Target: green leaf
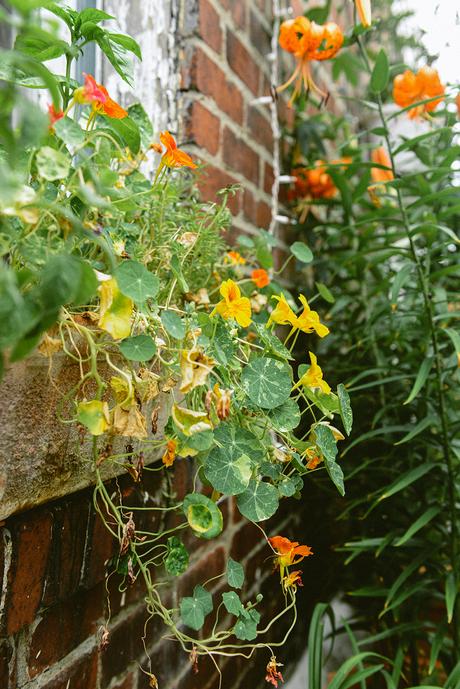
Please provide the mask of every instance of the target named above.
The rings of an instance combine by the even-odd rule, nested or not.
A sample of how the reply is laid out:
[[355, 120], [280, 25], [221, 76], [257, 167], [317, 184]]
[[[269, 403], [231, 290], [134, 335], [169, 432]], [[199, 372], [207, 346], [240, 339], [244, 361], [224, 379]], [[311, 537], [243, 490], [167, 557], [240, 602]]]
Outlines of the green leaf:
[[189, 627], [195, 630], [199, 630], [203, 626], [206, 615], [210, 613], [213, 608], [212, 595], [201, 586], [195, 586], [192, 597], [184, 597], [180, 603], [180, 611], [183, 622]]
[[155, 354], [157, 349], [154, 341], [151, 336], [144, 334], [139, 335], [127, 338], [121, 341], [119, 345], [119, 349], [126, 359], [133, 361], [146, 362], [150, 360]]
[[189, 525], [192, 529], [197, 537], [207, 539], [212, 539], [221, 533], [223, 526], [223, 520], [222, 513], [214, 502], [209, 498], [203, 495], [196, 493], [191, 493], [184, 498], [183, 505], [183, 511], [187, 518]]
[[275, 430], [281, 433], [285, 433], [294, 429], [299, 425], [301, 418], [301, 414], [300, 409], [296, 401], [289, 397], [283, 404], [269, 411], [268, 415]]
[[421, 433], [436, 422], [436, 418], [434, 415], [430, 415], [423, 419], [407, 434], [399, 441], [393, 444], [397, 446], [408, 442]]
[[444, 644], [444, 640], [447, 632], [447, 625], [444, 623], [440, 625], [439, 624], [437, 629], [431, 645], [430, 661], [429, 666], [428, 673], [430, 674], [434, 671], [437, 659], [442, 648]]
[[313, 255], [310, 249], [305, 243], [297, 241], [292, 244], [290, 248], [292, 254], [301, 262], [306, 264], [310, 263], [313, 259]]
[[407, 530], [404, 534], [394, 545], [396, 546], [400, 546], [407, 542], [414, 535], [428, 523], [436, 516], [437, 516], [442, 509], [439, 507], [431, 507], [424, 512]]
[[408, 397], [403, 404], [405, 405], [410, 403], [418, 394], [425, 384], [431, 370], [433, 361], [433, 357], [427, 357], [422, 363], [419, 370], [417, 375], [412, 389]]
[[288, 364], [271, 358], [254, 356], [250, 360], [248, 364], [244, 369], [242, 374], [241, 383], [245, 392], [251, 400], [258, 406], [265, 409], [273, 409], [281, 405], [289, 398], [292, 386], [291, 377], [292, 370]]
[[450, 328], [441, 329], [441, 331], [449, 337], [454, 347], [457, 358], [460, 366], [460, 334], [456, 331]]
[[322, 283], [316, 282], [315, 283], [317, 289], [322, 298], [329, 303], [335, 303], [335, 298], [327, 287], [327, 286]]
[[100, 115], [104, 123], [103, 128], [111, 131], [115, 133], [122, 144], [125, 145], [135, 154], [139, 153], [141, 137], [139, 129], [137, 125], [129, 116], [119, 119], [110, 118], [104, 115]]
[[125, 50], [132, 53], [142, 62], [142, 56], [140, 47], [138, 43], [130, 36], [123, 34], [108, 32], [107, 31], [107, 35], [110, 41], [120, 46]]
[[237, 638], [241, 640], [252, 641], [257, 637], [257, 625], [260, 620], [260, 615], [257, 610], [252, 609], [245, 611], [246, 615], [239, 618], [234, 628], [234, 633]]
[[253, 479], [249, 483], [248, 488], [237, 497], [237, 505], [241, 514], [251, 521], [257, 522], [265, 520], [271, 517], [277, 511], [279, 502], [277, 489], [271, 484]]
[[216, 445], [210, 452], [206, 458], [204, 468], [205, 477], [210, 482], [214, 489], [227, 495], [236, 495], [243, 492], [248, 486], [251, 476], [253, 464], [263, 459], [264, 451], [257, 438], [254, 434], [238, 426], [227, 423], [218, 426], [214, 434]]
[[393, 307], [396, 307], [398, 297], [401, 290], [404, 285], [410, 277], [413, 270], [413, 264], [407, 264], [400, 269], [396, 274], [391, 288], [391, 293], [390, 300]]
[[164, 562], [166, 570], [168, 573], [174, 576], [178, 576], [185, 572], [188, 567], [189, 561], [189, 555], [184, 545], [179, 538], [174, 536], [167, 539], [167, 554]]
[[87, 22], [99, 23], [106, 20], [115, 19], [115, 17], [101, 10], [93, 8], [86, 8], [79, 13], [79, 19], [78, 21], [80, 25]]
[[371, 90], [375, 93], [381, 93], [387, 86], [390, 74], [388, 58], [384, 49], [381, 49], [377, 56], [371, 76], [370, 84]]
[[325, 459], [325, 463], [326, 469], [332, 481], [336, 487], [341, 496], [343, 497], [345, 493], [344, 482], [344, 477], [343, 472], [340, 466], [335, 462], [330, 461]]
[[161, 320], [164, 328], [169, 335], [175, 339], [182, 340], [185, 336], [186, 332], [186, 328], [185, 324], [180, 316], [176, 312], [168, 310], [164, 310], [161, 314]]
[[71, 162], [69, 157], [63, 152], [54, 149], [48, 146], [44, 146], [37, 151], [36, 158], [36, 163], [38, 172], [40, 176], [48, 181], [62, 180], [62, 179], [66, 178], [69, 172]]
[[314, 429], [315, 440], [317, 445], [324, 457], [324, 459], [334, 463], [337, 453], [337, 444], [332, 431], [326, 424], [317, 424]]
[[244, 607], [238, 595], [233, 591], [228, 592], [224, 592], [222, 595], [223, 602], [226, 609], [229, 613], [238, 616], [244, 611]]
[[191, 290], [183, 274], [181, 264], [179, 258], [176, 254], [172, 254], [170, 261], [170, 266], [171, 270], [176, 278], [179, 285], [183, 293], [187, 293]]
[[153, 299], [157, 296], [159, 289], [159, 280], [157, 276], [152, 274], [147, 268], [138, 262], [133, 260], [126, 260], [117, 267], [114, 273], [119, 289], [125, 296], [129, 297], [138, 304], [142, 304], [149, 298]]
[[143, 107], [140, 103], [136, 103], [128, 107], [128, 112], [131, 119], [135, 122], [139, 129], [143, 149], [147, 149], [154, 137], [153, 127], [149, 117]]
[[257, 332], [260, 339], [268, 351], [275, 356], [279, 357], [286, 360], [290, 360], [295, 359], [291, 353], [284, 345], [277, 336], [267, 329], [265, 325], [254, 322], [253, 325]]
[[379, 502], [390, 497], [404, 489], [419, 479], [438, 465], [432, 462], [427, 462], [415, 467], [404, 474], [390, 485], [378, 499]]
[[447, 619], [449, 625], [452, 621], [455, 602], [458, 592], [458, 587], [456, 581], [456, 577], [454, 572], [449, 572], [446, 577], [445, 590], [445, 599], [446, 603]]
[[229, 557], [227, 564], [227, 572], [226, 570], [227, 581], [230, 586], [234, 588], [242, 588], [245, 578], [244, 569], [242, 565]]
[[91, 298], [96, 292], [98, 283], [95, 273], [88, 264], [75, 256], [67, 255], [50, 257], [43, 270], [40, 291], [43, 302], [47, 309], [53, 309], [65, 304], [87, 304]]
[[343, 384], [339, 384], [337, 387], [337, 393], [339, 401], [339, 408], [340, 414], [346, 434], [349, 436], [352, 428], [353, 422], [353, 414], [350, 402], [350, 398], [348, 392]]
[[66, 145], [75, 147], [81, 145], [85, 140], [85, 133], [79, 125], [79, 124], [69, 117], [65, 117], [56, 121], [53, 128], [56, 134]]
[[284, 475], [278, 484], [277, 483], [277, 488], [279, 492], [280, 496], [288, 497], [292, 497], [297, 491], [297, 483], [294, 478], [290, 478]]

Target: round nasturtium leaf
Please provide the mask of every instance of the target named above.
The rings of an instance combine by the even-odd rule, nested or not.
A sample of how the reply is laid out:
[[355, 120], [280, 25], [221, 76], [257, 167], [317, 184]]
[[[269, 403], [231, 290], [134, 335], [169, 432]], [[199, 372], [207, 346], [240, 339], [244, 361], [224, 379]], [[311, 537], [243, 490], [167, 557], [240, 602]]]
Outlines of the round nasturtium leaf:
[[243, 372], [241, 381], [243, 389], [250, 399], [258, 406], [265, 409], [273, 409], [283, 404], [290, 396], [292, 385], [292, 369], [288, 364], [268, 357], [252, 357]]
[[277, 489], [272, 485], [263, 481], [255, 480], [251, 480], [246, 490], [237, 497], [237, 505], [240, 512], [243, 516], [252, 521], [258, 522], [268, 519], [277, 511], [279, 502]]
[[290, 248], [292, 254], [301, 262], [306, 264], [311, 262], [313, 259], [313, 255], [309, 247], [305, 243], [297, 241], [292, 244]]
[[189, 555], [181, 540], [175, 536], [168, 538], [167, 545], [167, 554], [164, 562], [167, 573], [178, 576], [185, 572], [188, 567], [189, 561]]
[[133, 260], [126, 260], [117, 267], [114, 274], [120, 290], [125, 296], [129, 297], [139, 304], [143, 303], [149, 298], [155, 298], [159, 290], [159, 280], [157, 276], [149, 272], [145, 266], [138, 262]]
[[142, 334], [124, 339], [119, 345], [119, 348], [122, 354], [128, 359], [134, 361], [139, 361], [143, 362], [148, 361], [156, 354], [156, 346], [154, 340], [148, 335]]
[[186, 332], [186, 328], [184, 323], [181, 317], [175, 312], [170, 310], [166, 310], [161, 313], [161, 320], [164, 328], [169, 335], [175, 339], [182, 340], [185, 336]]
[[192, 493], [185, 497], [183, 503], [183, 510], [187, 518], [189, 524], [197, 537], [206, 539], [210, 539], [215, 537], [221, 533], [223, 526], [223, 520], [222, 513], [214, 502], [205, 496], [197, 493]]
[[44, 147], [40, 148], [36, 155], [36, 162], [38, 173], [42, 178], [48, 181], [63, 180], [69, 173], [71, 161], [69, 156], [62, 152], [45, 145]]
[[206, 478], [216, 490], [227, 495], [237, 495], [245, 490], [251, 478], [253, 465], [263, 460], [265, 452], [256, 436], [248, 430], [226, 423], [218, 426], [214, 432], [214, 438], [216, 445], [209, 453], [205, 461], [204, 473]]
[[296, 428], [299, 424], [301, 419], [300, 409], [296, 401], [289, 397], [283, 404], [278, 407], [276, 407], [269, 412], [269, 418], [270, 418], [274, 428], [281, 433], [285, 433]]

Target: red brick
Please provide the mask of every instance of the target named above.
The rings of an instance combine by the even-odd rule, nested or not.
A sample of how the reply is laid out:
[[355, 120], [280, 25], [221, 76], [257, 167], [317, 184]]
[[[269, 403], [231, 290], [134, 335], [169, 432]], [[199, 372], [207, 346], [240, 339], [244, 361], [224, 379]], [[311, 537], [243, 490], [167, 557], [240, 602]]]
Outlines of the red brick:
[[273, 149], [273, 139], [272, 130], [269, 118], [254, 106], [250, 106], [248, 113], [248, 124], [251, 135], [255, 140], [263, 146], [271, 153]]
[[271, 208], [265, 201], [256, 201], [249, 190], [245, 189], [243, 204], [243, 210], [246, 217], [250, 222], [267, 230], [271, 220]]
[[238, 29], [244, 29], [246, 22], [246, 11], [247, 3], [243, 1], [227, 0], [221, 0], [221, 5], [228, 11], [230, 11], [233, 20]]
[[203, 50], [197, 47], [192, 57], [189, 70], [182, 77], [182, 88], [196, 88], [201, 94], [209, 96], [214, 100], [219, 109], [226, 113], [236, 123], [241, 124], [243, 117], [243, 97], [238, 87], [228, 81], [224, 73], [216, 63], [205, 54]]
[[[202, 198], [206, 201], [216, 202], [218, 200], [217, 193], [224, 187], [236, 184], [237, 180], [226, 173], [219, 168], [207, 165], [200, 179], [198, 184]], [[240, 206], [240, 199], [241, 195], [238, 191], [235, 195], [229, 196], [227, 204], [230, 210], [234, 215], [238, 214]]]
[[125, 678], [125, 679], [113, 686], [112, 685], [112, 689], [134, 689], [135, 683], [135, 675], [131, 673]]
[[66, 600], [46, 610], [34, 632], [30, 643], [28, 664], [30, 677], [34, 677], [57, 662], [64, 657], [87, 638], [96, 633], [103, 610], [104, 596], [104, 586], [100, 585], [90, 592], [82, 591]]
[[229, 65], [232, 70], [246, 85], [250, 89], [254, 95], [258, 95], [259, 86], [260, 70], [250, 53], [243, 45], [232, 31], [227, 30], [227, 60]]
[[220, 53], [222, 48], [222, 31], [220, 27], [220, 19], [218, 14], [208, 0], [200, 0], [199, 7], [199, 28], [200, 34], [203, 39], [212, 49], [218, 53]]
[[231, 130], [226, 127], [224, 131], [223, 148], [223, 157], [224, 161], [228, 167], [244, 176], [247, 180], [252, 182], [257, 186], [259, 179], [259, 158], [256, 152], [251, 148], [241, 139], [235, 136]]
[[185, 596], [190, 596], [193, 592], [195, 585], [203, 585], [209, 579], [225, 572], [226, 565], [225, 552], [222, 546], [218, 546], [212, 551], [201, 558], [198, 562], [187, 570], [179, 579], [177, 589], [179, 599]]
[[192, 139], [194, 143], [207, 151], [213, 155], [217, 154], [219, 147], [219, 140], [220, 124], [219, 119], [208, 110], [204, 105], [196, 101], [191, 105], [191, 113], [189, 114], [186, 129], [187, 133], [187, 137]]
[[[273, 167], [267, 163], [266, 163], [264, 167], [264, 190], [267, 194], [271, 195], [272, 191], [272, 188], [274, 180], [274, 176]], [[285, 186], [287, 185], [282, 185]]]
[[41, 685], [42, 689], [96, 689], [97, 685], [97, 676], [98, 656], [96, 650], [91, 653], [81, 657], [68, 669], [62, 671], [59, 676], [44, 685]]
[[7, 634], [13, 634], [20, 630], [23, 626], [32, 622], [39, 607], [41, 600], [44, 582], [44, 577], [51, 545], [52, 517], [50, 511], [41, 509], [31, 511], [24, 517], [19, 518], [13, 528], [13, 562], [8, 577], [9, 595], [7, 603]]
[[251, 43], [259, 52], [264, 58], [266, 61], [267, 56], [271, 51], [271, 35], [261, 22], [257, 14], [252, 11], [250, 13], [250, 32], [249, 32]]
[[86, 587], [92, 587], [104, 579], [107, 567], [107, 563], [115, 553], [118, 545], [112, 535], [105, 526], [99, 514], [94, 514], [91, 535], [88, 545], [88, 552], [85, 565], [85, 574], [84, 579]]
[[78, 494], [78, 498], [63, 501], [53, 507], [53, 529], [52, 538], [53, 546], [46, 573], [46, 585], [43, 597], [42, 604], [48, 606], [74, 593], [80, 584], [81, 572], [85, 554], [87, 525], [92, 505], [90, 492], [86, 491]]
[[[231, 550], [231, 557], [240, 563], [253, 549], [263, 543], [265, 542], [259, 529], [250, 522], [245, 522], [235, 535], [233, 539]], [[269, 556], [271, 552], [267, 544], [267, 556]]]
[[271, 207], [267, 203], [263, 201], [259, 201], [257, 205], [256, 216], [256, 225], [264, 229], [268, 229], [271, 221]]
[[[145, 623], [148, 616], [144, 606], [142, 607], [123, 620], [115, 627], [109, 626], [109, 643], [107, 647], [101, 654], [102, 676], [102, 686], [106, 687], [110, 682], [113, 677], [120, 676], [125, 673], [129, 664], [143, 657], [144, 651], [143, 640]], [[149, 639], [159, 634], [159, 629], [152, 635], [152, 631], [154, 623], [152, 620], [147, 627], [146, 638]], [[160, 633], [166, 628], [163, 627]]]

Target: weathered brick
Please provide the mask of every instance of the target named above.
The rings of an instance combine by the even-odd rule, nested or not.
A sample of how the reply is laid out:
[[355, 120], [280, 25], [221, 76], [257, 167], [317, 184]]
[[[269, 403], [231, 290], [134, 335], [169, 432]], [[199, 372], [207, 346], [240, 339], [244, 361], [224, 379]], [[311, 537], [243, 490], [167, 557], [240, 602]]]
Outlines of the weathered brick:
[[[267, 194], [271, 195], [272, 191], [272, 188], [274, 180], [274, 175], [273, 168], [270, 164], [266, 163], [264, 167], [264, 190]], [[288, 185], [282, 185], [282, 186], [286, 187]], [[281, 185], [279, 189], [281, 190]]]
[[35, 629], [30, 643], [28, 663], [30, 677], [34, 677], [60, 660], [91, 635], [95, 634], [103, 610], [104, 596], [104, 588], [102, 584], [91, 591], [83, 590], [62, 602], [44, 611], [40, 621]]
[[[238, 183], [236, 179], [225, 172], [221, 169], [208, 164], [201, 176], [198, 184], [203, 200], [214, 202], [218, 200], [217, 193], [224, 187]], [[239, 211], [241, 194], [238, 191], [236, 195], [228, 197], [228, 207], [235, 216]]]
[[243, 1], [234, 2], [236, 0], [220, 0], [221, 5], [228, 11], [229, 11], [233, 20], [235, 24], [238, 29], [244, 29], [246, 22], [247, 6], [247, 2]]
[[196, 89], [202, 94], [211, 97], [215, 102], [219, 109], [226, 113], [234, 122], [241, 124], [243, 119], [243, 98], [240, 90], [233, 83], [229, 82], [225, 74], [217, 64], [200, 48], [196, 48], [191, 59], [190, 67], [182, 77], [183, 87]]
[[227, 30], [227, 60], [229, 65], [232, 70], [246, 85], [250, 89], [254, 95], [258, 95], [260, 76], [260, 70], [254, 59], [250, 53], [232, 31]]
[[266, 148], [270, 153], [273, 149], [273, 138], [271, 124], [269, 118], [255, 106], [250, 106], [248, 110], [248, 125], [252, 138]]
[[219, 119], [208, 110], [202, 103], [195, 101], [191, 106], [189, 114], [187, 118], [186, 127], [187, 137], [191, 139], [197, 145], [203, 148], [213, 155], [217, 154], [219, 147], [219, 140], [220, 124]]
[[41, 508], [30, 512], [14, 521], [11, 526], [13, 542], [13, 561], [8, 576], [9, 595], [7, 601], [7, 634], [13, 634], [20, 630], [23, 626], [32, 622], [41, 602], [45, 573], [51, 545], [52, 523], [52, 513], [47, 509]]
[[189, 568], [179, 579], [177, 588], [179, 599], [185, 596], [190, 596], [193, 592], [194, 587], [202, 584], [209, 579], [223, 573], [226, 567], [225, 552], [222, 546], [219, 546], [205, 556], [202, 556], [200, 560], [194, 565]]
[[[143, 656], [143, 645], [142, 638], [144, 635], [144, 629], [147, 616], [146, 611], [142, 605], [138, 610], [133, 611], [131, 615], [124, 619], [115, 627], [109, 626], [109, 643], [107, 647], [101, 654], [102, 676], [102, 684], [104, 687], [109, 684], [110, 680], [114, 677], [121, 675], [126, 672], [128, 665]], [[152, 622], [147, 628], [147, 638], [150, 638], [150, 630], [154, 627]]]
[[227, 126], [224, 131], [223, 148], [223, 157], [224, 161], [228, 167], [244, 176], [248, 180], [257, 185], [259, 178], [259, 158], [256, 152], [246, 144], [243, 140], [238, 138]]
[[[252, 549], [264, 542], [263, 536], [258, 528], [249, 522], [242, 522], [240, 528], [234, 536], [231, 549], [231, 557], [239, 562], [250, 553]], [[267, 545], [267, 557], [270, 553]]]
[[256, 200], [249, 190], [245, 189], [243, 204], [243, 210], [246, 217], [249, 221], [259, 227], [267, 229], [270, 223], [271, 217], [271, 207], [265, 202], [260, 200]]
[[11, 639], [5, 639], [0, 639], [0, 679], [3, 683], [4, 689], [7, 689], [14, 686], [13, 680], [15, 672], [14, 661], [14, 650]]
[[249, 32], [251, 43], [259, 52], [264, 57], [265, 61], [271, 50], [271, 35], [267, 28], [261, 22], [258, 15], [253, 11], [250, 12]]
[[117, 548], [117, 544], [115, 540], [104, 524], [101, 518], [98, 514], [92, 514], [92, 524], [91, 535], [87, 545], [87, 553], [85, 563], [85, 567], [84, 582], [87, 587], [91, 588], [104, 579], [107, 567], [107, 563], [115, 553]]
[[131, 673], [119, 683], [114, 684], [111, 689], [134, 689], [136, 680], [136, 675], [133, 673]]
[[257, 226], [264, 229], [268, 229], [271, 219], [271, 207], [267, 203], [263, 201], [259, 201], [257, 205], [256, 216], [255, 222]]
[[209, 0], [200, 0], [199, 5], [199, 27], [200, 35], [203, 39], [212, 49], [218, 53], [221, 53], [222, 43], [222, 31], [220, 25], [220, 19], [218, 14]]
[[62, 671], [59, 676], [45, 684], [41, 685], [42, 689], [96, 689], [97, 685], [97, 679], [98, 657], [97, 652], [93, 651], [92, 653], [86, 654], [78, 658], [70, 668]]

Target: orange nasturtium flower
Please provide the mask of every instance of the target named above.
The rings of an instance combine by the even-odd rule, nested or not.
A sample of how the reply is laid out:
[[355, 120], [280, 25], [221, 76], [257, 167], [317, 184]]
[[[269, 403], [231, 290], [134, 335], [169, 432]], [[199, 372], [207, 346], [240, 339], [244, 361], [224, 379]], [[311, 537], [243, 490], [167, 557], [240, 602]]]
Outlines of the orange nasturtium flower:
[[361, 24], [366, 28], [370, 26], [372, 21], [371, 10], [371, 0], [355, 0], [356, 7], [359, 17]]
[[371, 169], [371, 174], [373, 182], [377, 184], [385, 183], [394, 179], [391, 161], [385, 148], [382, 146], [372, 150], [371, 157], [372, 162], [385, 167], [389, 169], [385, 170], [381, 168], [373, 167]]
[[302, 588], [303, 584], [301, 576], [302, 574], [301, 570], [297, 570], [292, 572], [285, 577], [283, 581], [283, 586], [285, 589], [292, 588], [296, 589], [298, 585]]
[[232, 250], [227, 253], [227, 256], [231, 263], [235, 265], [243, 265], [246, 263], [246, 259], [238, 252]]
[[161, 158], [160, 167], [176, 168], [187, 167], [194, 169], [198, 167], [197, 166], [189, 155], [177, 147], [177, 144], [174, 138], [168, 131], [165, 131], [160, 134], [160, 141], [165, 146], [166, 150]]
[[50, 125], [49, 124], [50, 129], [51, 129], [57, 120], [64, 118], [65, 114], [63, 110], [60, 110], [56, 111], [54, 104], [50, 104], [49, 106], [48, 104], [48, 113]]
[[302, 89], [315, 91], [322, 97], [326, 97], [313, 81], [310, 71], [310, 60], [321, 61], [334, 57], [343, 44], [344, 38], [342, 31], [335, 22], [328, 22], [322, 26], [302, 16], [281, 23], [279, 38], [279, 43], [282, 48], [296, 57], [297, 65], [291, 77], [276, 90], [280, 93], [295, 81], [294, 91], [288, 105], [291, 105]]
[[275, 656], [272, 656], [269, 662], [266, 667], [266, 674], [265, 678], [266, 682], [271, 684], [277, 689], [279, 681], [284, 682], [282, 674], [277, 668], [283, 665], [277, 661]]
[[173, 439], [168, 439], [166, 449], [162, 457], [162, 461], [166, 468], [172, 466], [176, 458], [177, 441]]
[[251, 309], [250, 300], [246, 297], [242, 297], [240, 289], [233, 280], [229, 279], [221, 284], [219, 292], [223, 298], [216, 306], [212, 312], [211, 317], [217, 312], [225, 319], [233, 318], [242, 327], [248, 327], [251, 322]]
[[270, 284], [270, 279], [268, 274], [266, 270], [262, 269], [254, 269], [251, 274], [251, 279], [255, 284], [260, 289]]
[[298, 383], [293, 387], [296, 388], [302, 385], [309, 388], [316, 389], [320, 389], [322, 393], [328, 394], [331, 392], [331, 388], [323, 379], [323, 373], [321, 368], [317, 363], [317, 357], [311, 351], [309, 353], [311, 365], [303, 376], [299, 379]]
[[396, 104], [403, 108], [405, 108], [420, 101], [438, 96], [435, 100], [420, 105], [416, 105], [408, 111], [408, 116], [413, 119], [425, 113], [434, 111], [443, 99], [445, 88], [441, 82], [437, 71], [430, 67], [424, 66], [416, 74], [410, 70], [407, 70], [402, 74], [396, 76], [393, 83], [393, 97]]
[[74, 91], [73, 97], [75, 101], [81, 104], [91, 104], [93, 109], [93, 117], [97, 113], [103, 114], [113, 119], [122, 119], [128, 116], [128, 112], [112, 99], [110, 97], [106, 88], [102, 85], [97, 83], [93, 76], [88, 74], [84, 74], [85, 78], [84, 85], [78, 88]]
[[280, 536], [275, 536], [268, 539], [272, 547], [276, 553], [275, 564], [280, 569], [281, 579], [284, 579], [284, 572], [286, 568], [297, 564], [307, 557], [313, 554], [313, 553], [310, 547], [305, 545], [301, 545], [297, 542], [292, 542], [287, 538]]

